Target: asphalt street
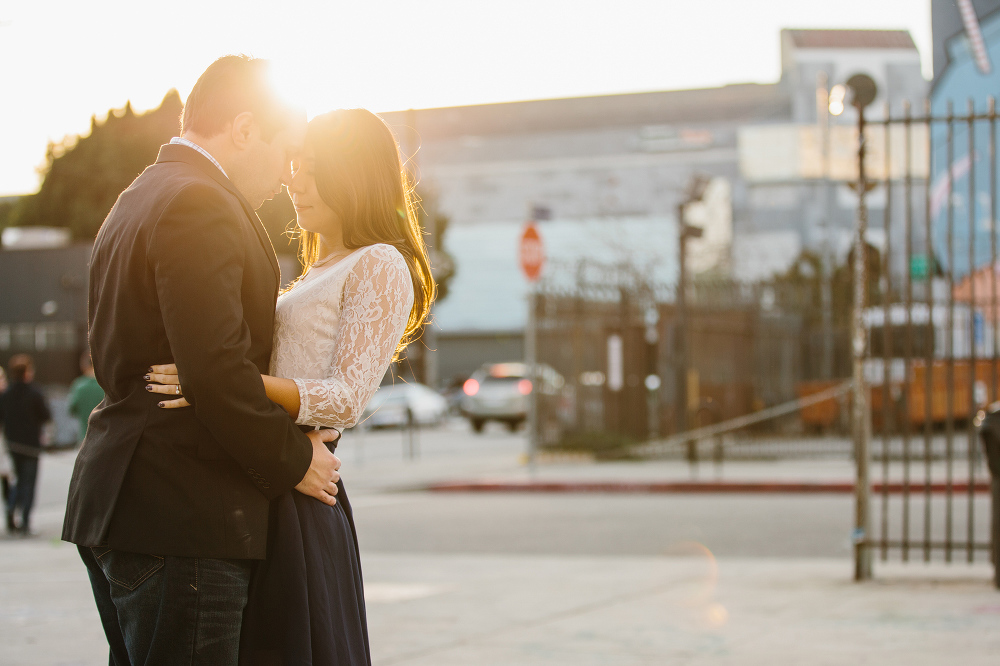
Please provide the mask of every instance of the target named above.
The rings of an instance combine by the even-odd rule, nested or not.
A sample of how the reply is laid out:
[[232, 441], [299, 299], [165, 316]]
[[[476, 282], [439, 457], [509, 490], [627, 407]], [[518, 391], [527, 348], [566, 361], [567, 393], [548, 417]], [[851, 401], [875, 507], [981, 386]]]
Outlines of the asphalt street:
[[852, 515], [852, 498], [843, 496], [730, 496], [553, 494], [452, 494], [410, 493], [359, 498], [356, 514], [361, 549], [376, 552], [461, 553], [501, 553], [505, 554], [654, 556], [670, 553], [679, 543], [701, 542], [718, 556], [763, 557], [848, 557]]
[[[362, 552], [411, 553], [655, 556], [669, 553], [679, 544], [698, 542], [720, 557], [849, 558], [854, 501], [851, 495], [747, 494], [438, 493], [416, 490], [432, 480], [527, 474], [519, 457], [525, 449], [524, 437], [496, 427], [477, 437], [462, 421], [453, 421], [443, 428], [418, 432], [412, 459], [407, 434], [395, 430], [346, 433], [337, 454], [343, 459], [342, 473], [354, 508]], [[42, 537], [57, 538], [75, 452], [62, 452], [43, 458], [37, 527]], [[780, 462], [732, 464], [722, 469], [726, 475], [851, 478], [852, 468], [848, 461]], [[606, 479], [690, 473], [682, 462], [659, 467], [652, 464], [540, 464], [537, 475], [584, 475]], [[977, 540], [988, 534], [989, 503], [986, 496], [977, 495], [973, 506]], [[956, 540], [966, 537], [966, 498], [957, 496], [952, 529]], [[931, 516], [934, 539], [943, 538], [945, 498], [934, 496]], [[901, 535], [902, 501], [898, 495], [889, 498], [890, 536]], [[922, 535], [923, 508], [918, 496], [910, 504], [911, 538]], [[873, 527], [881, 526], [881, 498], [873, 498]], [[701, 476], [719, 472], [707, 464]]]
[[[547, 493], [535, 494], [473, 494], [435, 493], [407, 490], [412, 481], [458, 473], [476, 473], [478, 464], [490, 472], [517, 466], [517, 455], [525, 449], [523, 436], [492, 428], [483, 436], [471, 435], [464, 423], [454, 422], [444, 428], [419, 433], [419, 458], [409, 459], [408, 439], [397, 430], [346, 434], [338, 452], [344, 463], [342, 471], [355, 511], [362, 551], [401, 553], [496, 553], [501, 554], [654, 556], [670, 552], [678, 543], [699, 542], [718, 555], [749, 557], [848, 557], [852, 515], [852, 498], [841, 495], [624, 495]], [[66, 452], [44, 458], [37, 527], [45, 537], [56, 538], [74, 453]]]

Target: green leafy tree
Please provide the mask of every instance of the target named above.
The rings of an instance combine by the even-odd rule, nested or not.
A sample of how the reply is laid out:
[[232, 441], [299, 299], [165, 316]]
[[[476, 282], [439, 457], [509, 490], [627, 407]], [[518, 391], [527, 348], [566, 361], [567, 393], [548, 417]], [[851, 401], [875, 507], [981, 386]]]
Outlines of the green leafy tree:
[[16, 199], [12, 196], [10, 200], [0, 201], [0, 229], [10, 226], [9, 221], [12, 217], [14, 211], [16, 207]]
[[[777, 304], [786, 310], [801, 314], [807, 323], [816, 324], [821, 320], [822, 284], [822, 265], [820, 255], [805, 249], [786, 272], [775, 277], [772, 283], [777, 289]], [[850, 324], [853, 305], [853, 282], [854, 248], [851, 248], [843, 263], [833, 267], [831, 277], [831, 314], [833, 325], [845, 327]], [[881, 253], [873, 245], [865, 244], [867, 262], [868, 304], [872, 306], [882, 304], [885, 298], [880, 286], [883, 267]]]
[[[834, 322], [848, 327], [851, 323], [852, 319], [854, 291], [854, 267], [855, 247], [852, 247], [847, 256], [844, 263], [834, 269], [832, 277], [832, 308]], [[885, 294], [882, 288], [883, 264], [882, 253], [875, 246], [865, 243], [865, 247], [867, 294], [867, 307], [879, 306], [885, 303], [887, 298], [892, 298], [891, 294]]]
[[75, 240], [89, 240], [93, 238], [119, 195], [143, 169], [155, 161], [159, 147], [178, 133], [182, 102], [176, 90], [170, 90], [158, 108], [143, 114], [136, 114], [128, 102], [123, 109], [110, 111], [104, 123], [92, 118], [89, 135], [69, 138], [48, 146], [43, 183], [38, 193], [21, 198], [7, 217], [7, 224], [11, 226], [49, 226], [69, 228]]
[[803, 250], [786, 272], [775, 276], [770, 283], [775, 289], [776, 305], [783, 310], [799, 314], [807, 324], [814, 324], [821, 320], [822, 282], [822, 261], [819, 255], [808, 250]]
[[[137, 115], [128, 102], [123, 109], [109, 111], [103, 123], [92, 117], [90, 134], [68, 138], [48, 146], [43, 183], [38, 193], [22, 197], [16, 201], [0, 203], [0, 226], [48, 226], [69, 228], [75, 240], [87, 241], [92, 240], [120, 194], [144, 169], [155, 161], [160, 146], [178, 134], [183, 102], [175, 89], [167, 93], [159, 108]], [[454, 260], [443, 247], [450, 219], [438, 210], [435, 196], [428, 194], [419, 210], [419, 219], [429, 243], [434, 276], [439, 288], [439, 300], [445, 298], [455, 270]], [[293, 255], [298, 252], [294, 208], [285, 191], [258, 209], [258, 214], [278, 253]]]

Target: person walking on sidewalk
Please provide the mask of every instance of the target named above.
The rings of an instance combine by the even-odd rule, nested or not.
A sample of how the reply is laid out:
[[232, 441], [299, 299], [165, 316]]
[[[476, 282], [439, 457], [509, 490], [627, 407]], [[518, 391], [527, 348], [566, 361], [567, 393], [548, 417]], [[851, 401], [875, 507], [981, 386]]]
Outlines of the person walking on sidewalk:
[[[0, 429], [0, 493], [5, 510], [5, 513], [10, 510], [10, 495], [12, 476], [13, 472], [9, 453], [6, 444], [2, 429]], [[8, 385], [6, 374], [1, 366], [0, 368], [0, 398], [6, 392]]]
[[[33, 503], [41, 449], [41, 434], [43, 425], [51, 420], [51, 414], [43, 395], [33, 383], [34, 375], [34, 365], [31, 356], [19, 354], [11, 358], [9, 365], [10, 385], [0, 398], [0, 419], [3, 423], [4, 433], [13, 463], [16, 481], [10, 492], [6, 514], [6, 525], [9, 533], [30, 534], [30, 515]], [[20, 524], [15, 520], [20, 510]]]
[[104, 398], [104, 392], [96, 379], [90, 352], [85, 352], [81, 358], [80, 364], [82, 375], [73, 381], [71, 385], [68, 400], [68, 412], [78, 420], [78, 427], [77, 444], [81, 444], [87, 432], [89, 416]]

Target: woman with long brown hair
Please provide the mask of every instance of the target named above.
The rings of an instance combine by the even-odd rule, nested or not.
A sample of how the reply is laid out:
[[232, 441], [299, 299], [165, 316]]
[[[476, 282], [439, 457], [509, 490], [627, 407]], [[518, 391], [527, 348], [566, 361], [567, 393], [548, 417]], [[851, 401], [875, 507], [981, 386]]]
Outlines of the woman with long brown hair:
[[[284, 407], [302, 428], [355, 426], [392, 360], [417, 335], [436, 293], [416, 213], [411, 189], [392, 130], [378, 116], [362, 109], [332, 111], [309, 122], [303, 154], [294, 163], [289, 190], [301, 231], [300, 256], [305, 268], [303, 275], [277, 299], [271, 374], [262, 377], [268, 397]], [[266, 559], [256, 570], [244, 619], [240, 664], [257, 666], [371, 665], [359, 554], [350, 503], [340, 481], [334, 507], [293, 491], [273, 501]], [[173, 366], [155, 366], [149, 391], [175, 395], [182, 391]], [[183, 398], [159, 403], [166, 408], [187, 406]]]

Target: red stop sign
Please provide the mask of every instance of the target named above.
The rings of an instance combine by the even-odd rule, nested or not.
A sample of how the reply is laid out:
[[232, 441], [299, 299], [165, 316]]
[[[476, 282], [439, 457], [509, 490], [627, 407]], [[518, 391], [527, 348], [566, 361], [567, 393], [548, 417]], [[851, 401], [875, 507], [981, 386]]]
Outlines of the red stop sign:
[[521, 269], [528, 280], [533, 282], [539, 279], [543, 270], [545, 262], [545, 254], [543, 241], [534, 222], [529, 221], [525, 226], [520, 238], [519, 249], [519, 258]]

